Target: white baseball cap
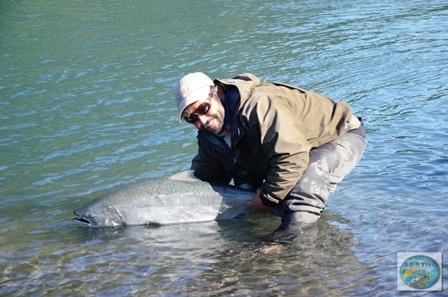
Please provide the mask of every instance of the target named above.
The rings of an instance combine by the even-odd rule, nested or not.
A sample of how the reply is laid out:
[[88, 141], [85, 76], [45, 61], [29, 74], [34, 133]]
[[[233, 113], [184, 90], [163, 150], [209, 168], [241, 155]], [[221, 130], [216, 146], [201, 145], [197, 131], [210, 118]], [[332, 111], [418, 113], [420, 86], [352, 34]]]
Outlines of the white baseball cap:
[[210, 92], [210, 87], [214, 86], [212, 79], [203, 73], [198, 72], [188, 74], [181, 78], [177, 85], [176, 92], [174, 100], [178, 110], [179, 114], [179, 121], [182, 122], [182, 114], [186, 107], [195, 102], [199, 100], [203, 100], [207, 99]]

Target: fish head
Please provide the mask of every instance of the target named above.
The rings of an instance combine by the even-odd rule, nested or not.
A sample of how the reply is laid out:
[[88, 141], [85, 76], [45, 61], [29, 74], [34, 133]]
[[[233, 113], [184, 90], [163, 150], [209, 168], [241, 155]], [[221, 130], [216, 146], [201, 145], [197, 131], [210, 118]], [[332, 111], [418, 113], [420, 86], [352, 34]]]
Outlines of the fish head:
[[115, 227], [124, 226], [125, 223], [121, 214], [115, 207], [106, 203], [102, 202], [97, 202], [93, 201], [90, 203], [88, 203], [74, 210], [74, 214], [77, 216], [72, 220], [81, 225], [91, 227], [102, 227], [106, 226]]

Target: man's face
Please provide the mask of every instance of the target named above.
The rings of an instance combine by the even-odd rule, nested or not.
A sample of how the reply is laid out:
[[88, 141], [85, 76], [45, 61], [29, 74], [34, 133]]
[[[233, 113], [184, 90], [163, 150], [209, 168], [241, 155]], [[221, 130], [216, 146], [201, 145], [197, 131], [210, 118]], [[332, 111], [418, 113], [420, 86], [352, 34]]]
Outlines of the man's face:
[[[197, 120], [193, 124], [196, 128], [208, 131], [212, 133], [217, 134], [222, 130], [224, 122], [225, 112], [224, 108], [220, 100], [215, 95], [210, 98], [206, 100], [201, 100], [197, 101], [186, 108], [183, 114], [186, 115], [193, 115], [197, 116]], [[205, 114], [202, 112], [206, 110]]]

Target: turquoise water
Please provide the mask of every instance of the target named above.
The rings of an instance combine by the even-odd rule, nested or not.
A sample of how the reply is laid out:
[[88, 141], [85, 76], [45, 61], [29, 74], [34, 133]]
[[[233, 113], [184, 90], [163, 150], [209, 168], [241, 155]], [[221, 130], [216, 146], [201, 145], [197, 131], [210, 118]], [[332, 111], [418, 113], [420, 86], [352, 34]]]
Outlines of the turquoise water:
[[[102, 1], [0, 1], [0, 192], [2, 204], [0, 211], [0, 270], [0, 295], [13, 296], [150, 296], [207, 296], [211, 295], [258, 296], [397, 296], [396, 252], [440, 252], [447, 258], [448, 160], [448, 42], [448, 5], [443, 1], [308, 1], [279, 3], [263, 1], [127, 1], [123, 3]], [[163, 227], [93, 230], [80, 227], [71, 222], [73, 209], [114, 188], [137, 181], [164, 176], [187, 169], [196, 149], [195, 131], [190, 125], [177, 123], [172, 97], [176, 81], [185, 73], [202, 70], [212, 77], [229, 77], [237, 73], [252, 72], [262, 79], [281, 81], [323, 93], [335, 99], [349, 101], [357, 115], [364, 118], [369, 144], [361, 163], [339, 186], [317, 228], [306, 233], [292, 246], [268, 247], [259, 242], [278, 225], [278, 218], [252, 215], [243, 220]], [[445, 284], [448, 265], [444, 259]]]

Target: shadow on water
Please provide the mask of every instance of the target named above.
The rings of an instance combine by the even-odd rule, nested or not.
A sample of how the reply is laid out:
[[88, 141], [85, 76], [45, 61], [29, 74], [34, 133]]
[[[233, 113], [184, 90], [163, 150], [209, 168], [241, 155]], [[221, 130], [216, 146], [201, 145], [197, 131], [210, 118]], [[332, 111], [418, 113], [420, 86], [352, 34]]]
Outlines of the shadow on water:
[[[278, 242], [272, 241], [268, 230], [274, 230], [278, 224], [277, 218], [267, 217], [251, 214], [246, 219], [238, 220], [215, 221], [204, 223], [169, 225], [157, 227], [148, 227], [140, 226], [116, 229], [112, 228], [89, 228], [77, 227], [74, 231], [85, 251], [90, 255], [96, 255], [96, 260], [89, 264], [87, 271], [79, 272], [78, 279], [86, 278], [85, 272], [114, 270], [113, 277], [108, 273], [108, 279], [101, 282], [100, 292], [116, 292], [139, 293], [147, 295], [180, 295], [184, 294], [241, 295], [257, 296], [281, 294], [305, 296], [327, 295], [336, 296], [346, 296], [357, 294], [373, 285], [374, 281], [369, 276], [370, 269], [361, 263], [351, 249], [356, 243], [353, 234], [343, 231], [335, 225], [341, 224], [341, 219], [329, 212], [320, 221], [317, 227], [305, 231], [292, 240]], [[82, 292], [90, 292], [88, 283], [80, 283]], [[85, 255], [81, 257], [74, 255], [72, 261], [85, 261]]]

